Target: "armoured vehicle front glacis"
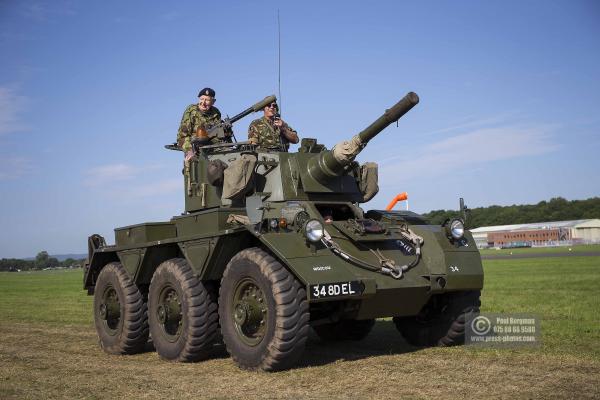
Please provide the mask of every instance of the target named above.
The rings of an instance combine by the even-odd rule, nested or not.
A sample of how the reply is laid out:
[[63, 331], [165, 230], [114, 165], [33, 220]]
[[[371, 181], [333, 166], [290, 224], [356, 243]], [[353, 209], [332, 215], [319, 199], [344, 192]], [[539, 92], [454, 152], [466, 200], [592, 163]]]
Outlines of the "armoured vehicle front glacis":
[[[323, 340], [361, 340], [371, 331], [376, 318], [391, 317], [404, 338], [413, 345], [451, 345], [463, 342], [466, 316], [479, 312], [479, 295], [484, 281], [480, 256], [470, 233], [465, 231], [461, 220], [448, 221], [442, 226], [429, 224], [419, 215], [406, 211], [363, 210], [358, 206], [378, 193], [376, 163], [358, 164], [354, 159], [366, 143], [418, 103], [418, 96], [411, 92], [362, 132], [329, 150], [312, 138], [302, 140], [298, 153], [263, 150], [244, 141], [199, 147], [184, 178], [185, 212], [167, 222], [144, 223], [115, 229], [116, 245], [108, 246], [99, 234], [89, 237], [89, 260], [85, 267], [84, 286], [94, 297], [94, 318], [101, 345], [108, 353], [127, 354], [142, 351], [150, 337], [161, 358], [178, 361], [195, 361], [210, 357], [216, 344], [222, 341], [235, 361], [243, 368], [271, 370], [290, 368], [301, 358], [311, 326]], [[256, 111], [274, 98], [268, 98], [251, 108]]]

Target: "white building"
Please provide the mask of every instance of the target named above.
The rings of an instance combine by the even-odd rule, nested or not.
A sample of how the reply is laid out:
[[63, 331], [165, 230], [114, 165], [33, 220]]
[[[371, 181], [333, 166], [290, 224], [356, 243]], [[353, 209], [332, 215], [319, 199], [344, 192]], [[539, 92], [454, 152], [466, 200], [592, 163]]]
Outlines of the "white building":
[[600, 219], [587, 219], [583, 220], [563, 221], [549, 222], [481, 227], [470, 230], [478, 247], [498, 247], [521, 242], [536, 246], [582, 243], [600, 243]]

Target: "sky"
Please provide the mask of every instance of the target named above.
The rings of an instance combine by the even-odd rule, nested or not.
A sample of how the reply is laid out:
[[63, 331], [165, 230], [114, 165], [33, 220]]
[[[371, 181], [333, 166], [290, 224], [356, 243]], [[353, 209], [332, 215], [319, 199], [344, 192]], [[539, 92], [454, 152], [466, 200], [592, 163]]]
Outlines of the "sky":
[[[0, 0], [0, 258], [29, 257], [44, 249], [51, 254], [85, 253], [88, 236], [97, 232], [114, 244], [113, 228], [147, 221], [166, 221], [184, 211], [182, 155], [162, 147], [174, 141], [183, 110], [195, 101], [199, 88], [214, 87], [221, 114], [233, 116], [269, 94], [279, 95], [278, 66], [281, 57], [281, 116], [304, 137], [317, 138], [329, 148], [359, 132], [411, 90], [419, 94], [420, 104], [374, 139], [357, 160], [378, 162], [380, 193], [362, 208], [383, 209], [396, 194], [407, 191], [410, 210], [422, 213], [438, 209], [457, 209], [459, 196], [472, 208], [493, 205], [531, 204], [559, 196], [572, 200], [600, 196], [600, 3], [593, 1], [436, 1], [426, 2], [404, 1], [219, 1], [33, 1]], [[256, 114], [239, 121], [234, 128], [238, 140], [245, 140], [248, 126]], [[281, 53], [278, 49], [277, 13], [281, 21]]]

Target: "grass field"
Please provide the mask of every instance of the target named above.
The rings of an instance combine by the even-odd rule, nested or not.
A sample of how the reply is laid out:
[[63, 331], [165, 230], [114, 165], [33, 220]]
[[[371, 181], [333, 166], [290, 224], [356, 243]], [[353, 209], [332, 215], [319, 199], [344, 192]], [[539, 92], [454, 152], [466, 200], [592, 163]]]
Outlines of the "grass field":
[[405, 344], [390, 320], [378, 321], [371, 335], [365, 341], [324, 344], [312, 335], [299, 368], [279, 373], [248, 372], [239, 370], [223, 351], [212, 360], [191, 364], [180, 364], [161, 361], [153, 350], [134, 356], [113, 356], [103, 353], [98, 346], [91, 313], [92, 300], [81, 288], [81, 271], [49, 271], [30, 273], [0, 273], [0, 399], [45, 398], [252, 398], [449, 398], [597, 398], [600, 389], [600, 257], [564, 257], [485, 261], [485, 288], [482, 295], [482, 312], [525, 312], [539, 315], [542, 319], [542, 346], [538, 348], [503, 350], [466, 347], [418, 349]]
[[481, 255], [485, 256], [502, 255], [540, 254], [583, 253], [600, 253], [600, 244], [595, 244], [593, 245], [579, 245], [571, 246], [549, 247], [518, 248], [510, 249], [484, 249], [480, 250]]

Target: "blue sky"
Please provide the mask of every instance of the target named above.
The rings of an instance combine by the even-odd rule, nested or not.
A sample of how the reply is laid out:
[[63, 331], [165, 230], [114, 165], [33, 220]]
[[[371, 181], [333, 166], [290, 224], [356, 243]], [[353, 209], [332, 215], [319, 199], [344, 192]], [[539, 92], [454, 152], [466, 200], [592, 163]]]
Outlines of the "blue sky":
[[[579, 200], [600, 195], [600, 6], [594, 1], [410, 2], [400, 1], [276, 2], [40, 1], [0, 1], [0, 257], [27, 257], [47, 249], [51, 254], [85, 252], [87, 235], [100, 233], [113, 243], [113, 227], [143, 222], [167, 220], [183, 211], [181, 154], [164, 150], [163, 145], [174, 141], [181, 114], [202, 87], [209, 86], [217, 91], [217, 105], [224, 114], [234, 115], [268, 94], [277, 94], [277, 8], [281, 14], [282, 116], [304, 137], [316, 137], [329, 147], [363, 129], [410, 90], [418, 93], [422, 101], [411, 112], [372, 141], [358, 159], [380, 163], [380, 194], [364, 208], [382, 208], [399, 192], [408, 191], [410, 209], [419, 212], [457, 207], [461, 195], [471, 207], [533, 203], [556, 196]], [[237, 138], [243, 140], [252, 116], [236, 124]]]

